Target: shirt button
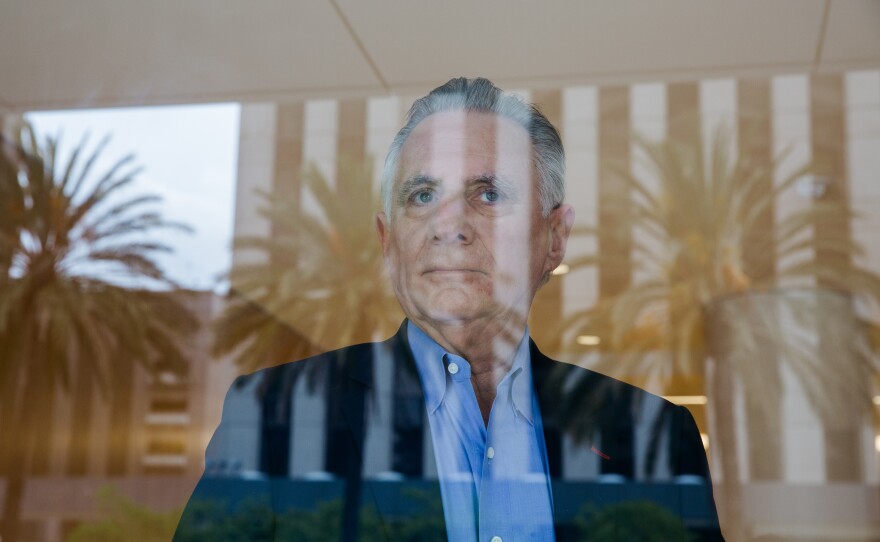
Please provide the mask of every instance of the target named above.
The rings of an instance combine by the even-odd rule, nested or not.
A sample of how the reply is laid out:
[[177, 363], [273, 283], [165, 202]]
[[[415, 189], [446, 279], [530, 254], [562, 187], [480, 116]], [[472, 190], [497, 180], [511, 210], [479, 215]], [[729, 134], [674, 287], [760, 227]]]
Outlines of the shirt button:
[[499, 536], [495, 536], [491, 538], [491, 542], [502, 542], [502, 538]]
[[[487, 457], [490, 459], [494, 458], [495, 454], [495, 451], [493, 447], [489, 447], [487, 450]], [[501, 539], [498, 537], [496, 537], [492, 539], [493, 541], [497, 538], [499, 542]]]
[[459, 371], [459, 366], [455, 363], [453, 362], [448, 364], [448, 370], [450, 374], [454, 375], [458, 373]]

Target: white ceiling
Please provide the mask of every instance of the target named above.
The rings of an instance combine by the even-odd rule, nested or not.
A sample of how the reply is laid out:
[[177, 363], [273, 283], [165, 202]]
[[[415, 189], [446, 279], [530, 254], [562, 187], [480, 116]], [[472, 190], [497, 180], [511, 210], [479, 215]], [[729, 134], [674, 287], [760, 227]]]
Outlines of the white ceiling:
[[159, 104], [361, 96], [391, 93], [420, 93], [456, 75], [487, 76], [502, 86], [536, 88], [575, 84], [694, 79], [709, 77], [821, 72], [880, 67], [880, 2], [873, 0], [748, 0], [736, 2], [688, 0], [640, 1], [424, 0], [403, 2], [395, 0], [262, 0], [257, 2], [202, 0], [140, 2], [133, 0], [0, 0], [0, 110], [12, 111]]

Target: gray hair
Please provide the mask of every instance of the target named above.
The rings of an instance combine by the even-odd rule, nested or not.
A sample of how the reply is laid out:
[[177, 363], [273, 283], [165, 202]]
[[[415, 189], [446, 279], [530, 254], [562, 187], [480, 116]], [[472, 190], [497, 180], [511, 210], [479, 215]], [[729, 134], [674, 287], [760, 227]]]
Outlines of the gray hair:
[[415, 101], [407, 115], [407, 121], [394, 138], [385, 161], [381, 188], [385, 214], [391, 221], [392, 195], [394, 180], [397, 174], [401, 152], [410, 134], [421, 121], [435, 113], [445, 111], [468, 111], [490, 113], [513, 120], [524, 128], [528, 134], [533, 148], [533, 158], [539, 178], [538, 190], [543, 216], [547, 217], [552, 210], [560, 205], [564, 199], [565, 158], [563, 145], [557, 130], [534, 104], [527, 103], [515, 95], [504, 92], [485, 78], [468, 79], [463, 77], [453, 79], [433, 90], [427, 95]]

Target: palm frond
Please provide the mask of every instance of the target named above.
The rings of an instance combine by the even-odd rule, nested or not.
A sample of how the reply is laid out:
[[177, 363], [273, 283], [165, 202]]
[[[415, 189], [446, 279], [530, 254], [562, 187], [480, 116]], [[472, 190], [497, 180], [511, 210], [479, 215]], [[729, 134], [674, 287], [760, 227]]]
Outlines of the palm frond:
[[316, 208], [301, 209], [297, 200], [286, 200], [261, 191], [256, 194], [265, 203], [259, 214], [270, 221], [270, 237], [245, 236], [234, 239], [234, 249], [255, 254], [255, 263], [237, 266], [230, 275], [234, 293], [228, 308], [215, 323], [215, 351], [233, 354], [240, 365], [252, 369], [298, 359], [307, 354], [374, 339], [376, 334], [388, 334], [399, 322], [399, 309], [385, 279], [381, 252], [372, 232], [372, 214], [382, 206], [373, 187], [370, 164], [355, 164], [341, 159], [335, 187], [312, 163], [302, 173], [302, 184], [314, 197]]

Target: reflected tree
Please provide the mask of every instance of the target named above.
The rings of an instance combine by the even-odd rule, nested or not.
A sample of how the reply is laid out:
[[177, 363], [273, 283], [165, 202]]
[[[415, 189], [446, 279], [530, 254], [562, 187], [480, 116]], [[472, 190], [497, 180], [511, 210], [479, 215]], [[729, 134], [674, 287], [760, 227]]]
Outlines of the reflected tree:
[[278, 199], [267, 193], [259, 193], [265, 204], [260, 214], [270, 222], [272, 235], [238, 237], [234, 249], [254, 257], [250, 263], [237, 264], [231, 273], [231, 302], [216, 323], [214, 350], [216, 355], [234, 354], [238, 365], [249, 371], [299, 359], [311, 354], [386, 337], [401, 321], [400, 309], [388, 286], [381, 252], [373, 227], [373, 215], [381, 206], [371, 178], [372, 166], [342, 160], [335, 188], [314, 164], [307, 167], [302, 176], [303, 186], [316, 205], [312, 208], [302, 208], [297, 201]]
[[101, 175], [92, 175], [104, 143], [89, 153], [84, 140], [64, 163], [58, 163], [57, 142], [49, 137], [41, 144], [29, 126], [23, 126], [12, 139], [3, 137], [0, 159], [0, 435], [0, 467], [6, 481], [1, 539], [15, 542], [20, 539], [22, 502], [26, 478], [32, 467], [36, 447], [50, 435], [53, 400], [76, 386], [95, 386], [103, 398], [114, 401], [122, 394], [136, 364], [152, 372], [171, 371], [184, 375], [187, 361], [180, 346], [183, 335], [196, 327], [195, 317], [173, 297], [177, 285], [155, 264], [154, 255], [171, 250], [154, 236], [159, 229], [187, 230], [184, 226], [165, 221], [155, 208], [161, 199], [153, 195], [128, 195], [125, 191], [139, 172], [131, 166], [134, 157], [126, 156]]
[[101, 519], [83, 523], [74, 528], [66, 538], [66, 542], [166, 542], [171, 539], [183, 510], [157, 511], [144, 507], [121, 495], [111, 486], [100, 488], [98, 495], [98, 507]]
[[[564, 332], [600, 336], [602, 353], [597, 369], [615, 375], [647, 374], [664, 381], [674, 374], [692, 375], [706, 383], [718, 435], [713, 451], [721, 457], [728, 540], [742, 541], [739, 463], [734, 432], [734, 381], [739, 378], [747, 390], [748, 409], [771, 419], [779, 415], [778, 392], [782, 385], [776, 363], [786, 361], [825, 420], [842, 415], [842, 405], [857, 404], [864, 411], [870, 408], [870, 389], [865, 385], [876, 371], [876, 349], [867, 338], [876, 325], [853, 317], [848, 340], [839, 341], [840, 363], [830, 363], [822, 359], [822, 349], [808, 346], [791, 329], [794, 316], [818, 309], [801, 295], [787, 295], [782, 286], [806, 278], [855, 296], [876, 310], [880, 301], [880, 281], [877, 276], [853, 262], [863, 251], [842, 229], [828, 228], [820, 239], [811, 233], [824, 224], [850, 220], [854, 217], [846, 205], [816, 201], [781, 218], [770, 231], [763, 219], [815, 166], [806, 164], [779, 181], [773, 176], [787, 156], [784, 152], [767, 168], [751, 162], [746, 154], [733, 154], [729, 132], [722, 127], [713, 133], [706, 149], [697, 126], [687, 141], [635, 139], [640, 168], [618, 167], [613, 172], [625, 186], [625, 196], [611, 202], [617, 231], [632, 233], [632, 258], [616, 259], [593, 253], [568, 262], [572, 268], [603, 265], [604, 270], [635, 275], [641, 279], [618, 295], [600, 300], [596, 305], [565, 320]], [[756, 274], [745, 264], [746, 253], [769, 253], [781, 264], [774, 273]], [[735, 317], [718, 310], [718, 300], [740, 295], [750, 310]], [[811, 256], [815, 248], [840, 257], [820, 260]], [[756, 303], [755, 295], [774, 295], [775, 303]], [[578, 411], [569, 408], [568, 423], [578, 426]], [[580, 228], [574, 235], [597, 236], [595, 228]], [[570, 390], [574, 398], [595, 390]], [[581, 435], [593, 429], [581, 427]]]
[[687, 531], [680, 517], [655, 503], [635, 501], [610, 505], [601, 510], [587, 507], [576, 516], [573, 522], [579, 534], [579, 539], [594, 542], [666, 542], [672, 540], [692, 542], [695, 536]]

